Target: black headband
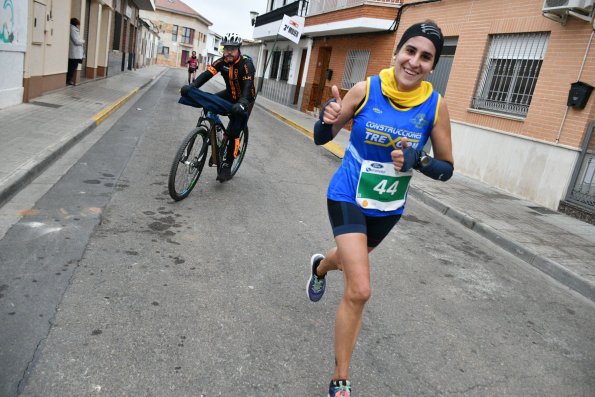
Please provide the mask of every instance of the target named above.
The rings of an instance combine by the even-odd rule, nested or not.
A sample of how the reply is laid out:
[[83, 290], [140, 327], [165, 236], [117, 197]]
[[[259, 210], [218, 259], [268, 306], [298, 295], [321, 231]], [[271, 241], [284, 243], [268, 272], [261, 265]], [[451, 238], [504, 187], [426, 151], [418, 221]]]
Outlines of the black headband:
[[435, 68], [436, 64], [437, 64], [441, 54], [444, 41], [444, 38], [440, 29], [436, 24], [425, 22], [423, 23], [418, 23], [411, 26], [404, 32], [396, 49], [400, 50], [407, 40], [413, 37], [420, 36], [425, 37], [433, 43], [436, 51], [433, 68]]

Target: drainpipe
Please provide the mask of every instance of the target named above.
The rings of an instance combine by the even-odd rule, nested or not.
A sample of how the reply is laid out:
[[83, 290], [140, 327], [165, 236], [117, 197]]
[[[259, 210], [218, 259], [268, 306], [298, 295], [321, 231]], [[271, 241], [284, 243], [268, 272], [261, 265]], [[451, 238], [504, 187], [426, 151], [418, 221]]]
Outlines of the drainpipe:
[[410, 3], [400, 4], [400, 7], [398, 8], [397, 15], [395, 19], [391, 25], [388, 30], [390, 32], [396, 32], [399, 26], [401, 18], [402, 13], [406, 10], [405, 9], [411, 6], [415, 6], [420, 5], [437, 2], [441, 2], [441, 0], [422, 0], [424, 1], [413, 2], [415, 3]]
[[[581, 76], [584, 69], [584, 67], [590, 48], [593, 37], [595, 33], [595, 30], [593, 30], [590, 37], [589, 41], [587, 45], [585, 53], [577, 79], [577, 81], [580, 81]], [[557, 145], [559, 142], [563, 127], [564, 124], [568, 113], [568, 109], [569, 107], [567, 106], [563, 116], [562, 120], [555, 142]]]

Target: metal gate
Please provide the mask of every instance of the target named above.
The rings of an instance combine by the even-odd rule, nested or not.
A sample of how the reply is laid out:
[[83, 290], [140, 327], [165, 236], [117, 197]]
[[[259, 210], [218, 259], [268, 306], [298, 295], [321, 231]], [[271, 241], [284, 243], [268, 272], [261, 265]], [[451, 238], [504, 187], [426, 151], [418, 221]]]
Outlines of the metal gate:
[[567, 192], [566, 201], [570, 202], [595, 214], [595, 137], [593, 133], [595, 129], [595, 123], [590, 123], [583, 144], [582, 150], [580, 154]]

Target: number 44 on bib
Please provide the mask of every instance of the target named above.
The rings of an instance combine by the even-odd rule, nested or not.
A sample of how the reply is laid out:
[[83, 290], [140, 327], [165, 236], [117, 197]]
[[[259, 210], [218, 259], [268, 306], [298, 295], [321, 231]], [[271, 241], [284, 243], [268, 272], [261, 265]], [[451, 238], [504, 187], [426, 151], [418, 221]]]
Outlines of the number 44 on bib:
[[394, 168], [393, 163], [383, 163], [366, 160], [364, 160], [361, 167], [357, 189], [356, 201], [362, 208], [371, 209], [376, 209], [382, 211], [393, 211], [403, 206], [406, 198], [412, 173], [411, 171], [405, 172], [397, 172]]

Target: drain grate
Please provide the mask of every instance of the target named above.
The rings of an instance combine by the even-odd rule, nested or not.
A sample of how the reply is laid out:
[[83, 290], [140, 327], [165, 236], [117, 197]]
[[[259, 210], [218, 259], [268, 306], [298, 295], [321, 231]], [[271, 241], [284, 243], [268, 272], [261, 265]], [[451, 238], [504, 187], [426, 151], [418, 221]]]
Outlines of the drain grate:
[[62, 105], [55, 104], [43, 102], [37, 101], [32, 101], [34, 102], [29, 102], [32, 104], [45, 107], [56, 108], [60, 108]]

